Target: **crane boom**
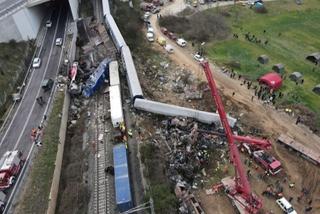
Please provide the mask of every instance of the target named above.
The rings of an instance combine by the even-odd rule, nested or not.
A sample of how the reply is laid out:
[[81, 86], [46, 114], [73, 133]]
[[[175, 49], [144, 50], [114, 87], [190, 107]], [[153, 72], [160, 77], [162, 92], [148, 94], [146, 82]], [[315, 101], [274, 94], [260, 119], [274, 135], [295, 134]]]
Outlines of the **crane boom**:
[[217, 87], [212, 75], [212, 73], [208, 62], [204, 62], [200, 64], [203, 66], [209, 86], [211, 90], [211, 94], [216, 104], [217, 109], [220, 117], [221, 123], [225, 131], [229, 147], [231, 160], [235, 168], [236, 175], [235, 178], [235, 189], [237, 193], [245, 200], [248, 206], [244, 205], [246, 210], [250, 213], [256, 213], [258, 209], [260, 209], [262, 205], [261, 200], [251, 193], [250, 185], [246, 175], [245, 170], [241, 162], [240, 155], [237, 147], [234, 141], [234, 137], [232, 131], [228, 122], [226, 113], [220, 96], [219, 95]]
[[[254, 146], [260, 149], [271, 149], [272, 144], [271, 143], [269, 140], [261, 139], [249, 136], [232, 135], [235, 142], [236, 141], [242, 143], [246, 143], [252, 146]], [[201, 129], [197, 129], [198, 133], [199, 132], [216, 135], [221, 136], [226, 136], [224, 135], [226, 134], [213, 131]]]
[[249, 136], [247, 136], [233, 135], [234, 140], [238, 142], [247, 143], [258, 148], [263, 149], [271, 149], [271, 145], [272, 145], [270, 141], [268, 140], [260, 139]]

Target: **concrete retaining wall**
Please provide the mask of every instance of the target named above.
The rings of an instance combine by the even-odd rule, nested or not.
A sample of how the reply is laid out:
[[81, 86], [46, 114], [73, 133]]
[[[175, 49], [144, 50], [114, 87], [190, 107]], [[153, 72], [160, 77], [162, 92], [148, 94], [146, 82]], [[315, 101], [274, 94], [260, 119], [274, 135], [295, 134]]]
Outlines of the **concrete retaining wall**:
[[41, 5], [31, 8], [23, 7], [12, 14], [7, 16], [4, 18], [0, 19], [0, 42], [7, 42], [12, 39], [19, 41], [24, 40], [35, 39], [37, 35], [46, 12], [46, 8]]
[[65, 95], [62, 113], [60, 128], [59, 133], [59, 142], [57, 154], [55, 163], [55, 167], [52, 181], [50, 193], [49, 197], [49, 201], [48, 205], [47, 214], [55, 214], [55, 212], [57, 200], [59, 188], [61, 169], [63, 158], [65, 140], [67, 128], [68, 114], [68, 112], [70, 104], [70, 96], [66, 89], [65, 91]]

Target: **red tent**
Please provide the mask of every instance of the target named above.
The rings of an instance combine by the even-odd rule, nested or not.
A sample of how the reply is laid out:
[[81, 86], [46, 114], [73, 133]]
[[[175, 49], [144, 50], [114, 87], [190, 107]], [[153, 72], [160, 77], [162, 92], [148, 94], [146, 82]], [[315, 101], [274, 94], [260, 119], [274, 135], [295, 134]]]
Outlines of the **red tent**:
[[274, 90], [276, 90], [280, 88], [282, 84], [282, 79], [280, 75], [278, 73], [274, 72], [269, 72], [271, 73], [268, 73], [259, 78], [259, 83], [265, 84], [270, 88]]

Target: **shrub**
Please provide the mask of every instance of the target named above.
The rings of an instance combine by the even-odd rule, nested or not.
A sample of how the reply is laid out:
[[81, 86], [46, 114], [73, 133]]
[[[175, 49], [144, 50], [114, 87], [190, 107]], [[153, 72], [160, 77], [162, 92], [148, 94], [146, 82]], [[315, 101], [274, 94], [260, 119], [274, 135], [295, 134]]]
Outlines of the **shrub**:
[[161, 18], [160, 25], [167, 28], [171, 31], [183, 35], [186, 39], [193, 40], [200, 42], [207, 41], [211, 39], [222, 39], [228, 36], [230, 32], [230, 29], [227, 24], [224, 18], [221, 14], [198, 13], [187, 18], [186, 17], [168, 16]]

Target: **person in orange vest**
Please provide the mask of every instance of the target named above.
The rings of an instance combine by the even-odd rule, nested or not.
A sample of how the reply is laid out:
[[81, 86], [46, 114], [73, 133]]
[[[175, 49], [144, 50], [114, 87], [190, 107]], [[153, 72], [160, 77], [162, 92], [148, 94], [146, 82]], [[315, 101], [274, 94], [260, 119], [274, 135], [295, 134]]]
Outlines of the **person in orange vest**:
[[33, 128], [32, 131], [31, 135], [32, 137], [36, 137], [37, 132], [36, 128]]

